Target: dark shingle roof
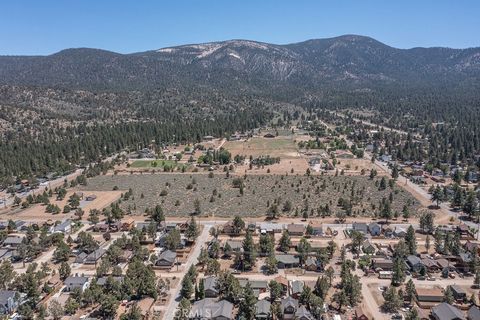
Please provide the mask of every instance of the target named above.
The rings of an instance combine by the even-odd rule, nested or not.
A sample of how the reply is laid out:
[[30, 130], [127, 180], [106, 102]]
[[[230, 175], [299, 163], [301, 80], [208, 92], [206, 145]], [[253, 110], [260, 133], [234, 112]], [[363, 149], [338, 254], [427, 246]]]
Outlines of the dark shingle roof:
[[463, 314], [460, 310], [453, 306], [447, 303], [444, 302], [432, 308], [432, 315], [437, 316], [435, 317], [439, 320], [464, 320], [465, 318]]

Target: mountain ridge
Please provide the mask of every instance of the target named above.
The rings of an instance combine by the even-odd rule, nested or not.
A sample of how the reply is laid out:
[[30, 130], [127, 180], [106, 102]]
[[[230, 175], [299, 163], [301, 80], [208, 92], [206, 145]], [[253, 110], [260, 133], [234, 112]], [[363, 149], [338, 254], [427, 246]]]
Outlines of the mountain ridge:
[[345, 35], [331, 38], [309, 40], [283, 45], [240, 39], [175, 46], [127, 54], [123, 54], [101, 49], [83, 48], [70, 48], [45, 56], [0, 56], [0, 85], [22, 85], [107, 91], [112, 90], [142, 90], [156, 88], [188, 88], [199, 86], [215, 89], [248, 90], [258, 91], [284, 88], [319, 91], [328, 88], [353, 89], [397, 85], [413, 86], [468, 85], [478, 86], [480, 82], [480, 48], [457, 49], [441, 47], [401, 49], [395, 48], [369, 37], [356, 35]]

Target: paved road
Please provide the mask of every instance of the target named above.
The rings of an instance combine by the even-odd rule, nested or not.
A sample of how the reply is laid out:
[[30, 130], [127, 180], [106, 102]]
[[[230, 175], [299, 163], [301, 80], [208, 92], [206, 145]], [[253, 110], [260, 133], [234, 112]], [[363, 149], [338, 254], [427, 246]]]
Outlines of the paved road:
[[[192, 265], [196, 265], [198, 261], [197, 259], [200, 253], [202, 247], [208, 239], [209, 235], [209, 229], [216, 224], [212, 222], [210, 223], [203, 224], [203, 229], [197, 240], [194, 248], [190, 254], [184, 266], [184, 270], [183, 275], [179, 277], [182, 279], [184, 275]], [[177, 308], [181, 298], [180, 294], [181, 284], [179, 284], [172, 290], [171, 297], [167, 306], [163, 319], [173, 319]]]

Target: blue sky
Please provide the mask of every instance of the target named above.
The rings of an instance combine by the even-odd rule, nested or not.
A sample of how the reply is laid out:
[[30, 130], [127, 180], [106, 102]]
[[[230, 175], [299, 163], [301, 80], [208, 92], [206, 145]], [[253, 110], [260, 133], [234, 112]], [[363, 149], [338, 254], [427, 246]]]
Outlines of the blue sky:
[[347, 34], [357, 34], [370, 36], [389, 45], [400, 48], [443, 46], [458, 48], [480, 46], [480, 0], [451, 1], [447, 0], [382, 0], [333, 0], [329, 1], [275, 0], [239, 0], [235, 1], [225, 0], [140, 0], [134, 1], [106, 0], [7, 0], [0, 3], [0, 55], [20, 54], [25, 55], [54, 53], [65, 48], [78, 47], [93, 47], [125, 53], [142, 51], [183, 44], [235, 39], [248, 39], [281, 44], [301, 41], [314, 38], [324, 38]]

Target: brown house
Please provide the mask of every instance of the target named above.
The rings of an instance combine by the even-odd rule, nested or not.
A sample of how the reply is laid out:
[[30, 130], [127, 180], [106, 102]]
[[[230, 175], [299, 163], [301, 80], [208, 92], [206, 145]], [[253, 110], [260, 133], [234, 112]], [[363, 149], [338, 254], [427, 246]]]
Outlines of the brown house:
[[305, 226], [300, 224], [288, 224], [287, 227], [287, 231], [290, 236], [303, 236], [305, 231]]
[[366, 320], [370, 319], [368, 317], [363, 310], [361, 306], [357, 306], [355, 309], [355, 319], [358, 320]]
[[437, 287], [427, 288], [417, 287], [416, 290], [416, 298], [418, 302], [442, 302], [444, 298], [444, 293], [442, 288]]

